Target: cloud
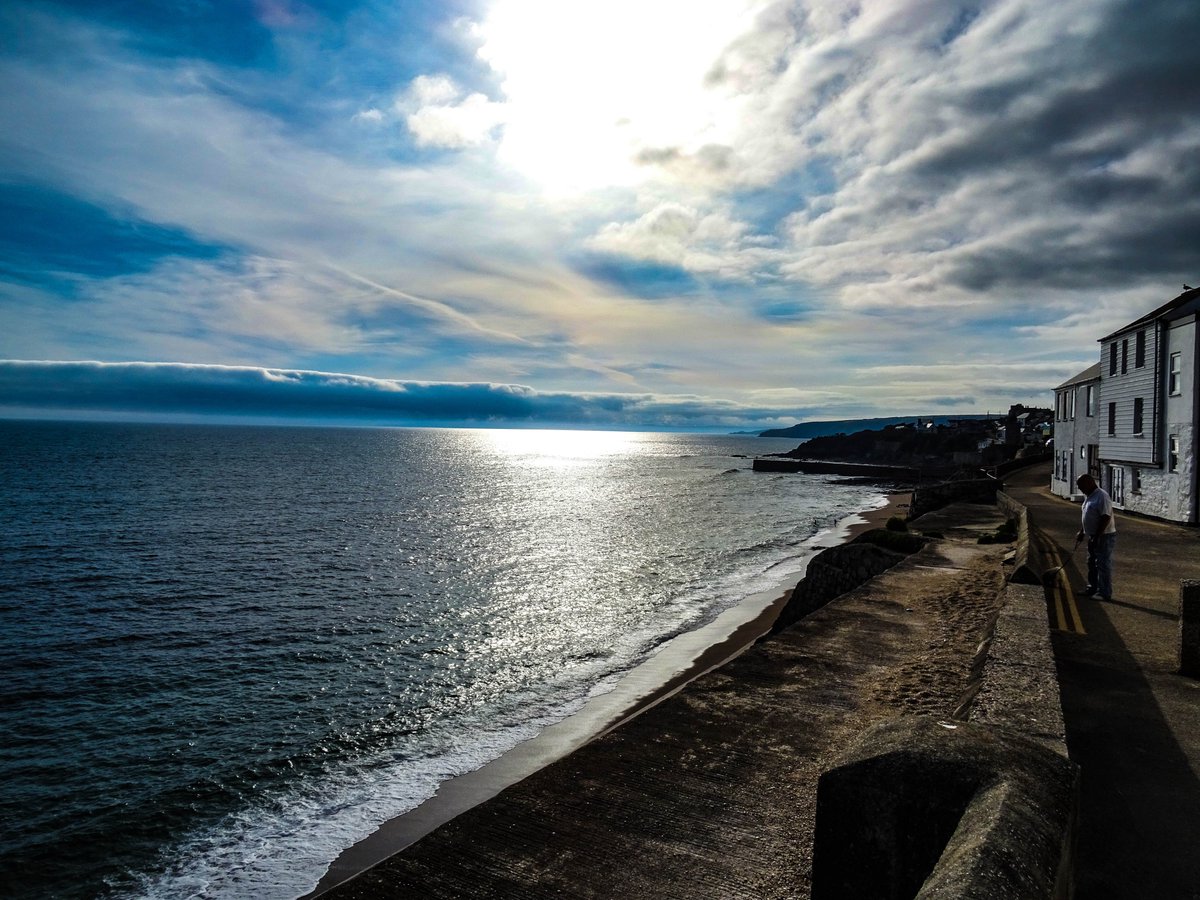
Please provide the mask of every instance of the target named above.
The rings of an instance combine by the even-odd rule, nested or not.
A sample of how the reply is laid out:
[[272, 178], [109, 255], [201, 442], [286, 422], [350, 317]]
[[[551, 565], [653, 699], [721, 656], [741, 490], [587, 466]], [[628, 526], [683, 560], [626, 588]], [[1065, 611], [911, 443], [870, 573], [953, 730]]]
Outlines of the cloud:
[[767, 256], [757, 248], [747, 245], [747, 226], [730, 218], [722, 212], [704, 213], [679, 203], [670, 202], [661, 204], [632, 222], [607, 224], [585, 244], [591, 249], [634, 259], [670, 264], [692, 273], [715, 274], [725, 277], [743, 278], [751, 275]]
[[495, 131], [505, 120], [505, 105], [490, 100], [483, 94], [478, 92], [467, 94], [447, 76], [422, 76], [415, 78], [407, 91], [397, 102], [397, 109], [406, 112], [405, 121], [418, 146], [457, 149], [482, 144], [492, 139]]
[[[1028, 303], [1026, 291], [1072, 287], [1081, 295], [1118, 284], [1173, 281], [1197, 261], [1179, 247], [1200, 229], [1197, 164], [1188, 150], [1200, 136], [1200, 125], [1182, 109], [1200, 100], [1197, 88], [1173, 85], [1180, 62], [1165, 47], [1195, 59], [1196, 16], [1181, 17], [1180, 5], [1068, 2], [1034, 12], [1016, 1], [989, 4], [970, 20], [957, 18], [957, 4], [921, 5], [866, 6], [854, 23], [809, 47], [795, 46], [789, 63], [838, 88], [794, 133], [838, 160], [838, 187], [820, 208], [797, 212], [789, 225], [794, 257], [783, 269], [792, 276], [853, 284], [845, 299], [862, 307], [884, 303]], [[1136, 20], [1137, 41], [1121, 37]], [[958, 23], [948, 41], [941, 29]], [[787, 89], [782, 79], [771, 91]]]
[[[0, 180], [67, 201], [47, 221], [60, 239], [22, 247], [0, 278], [0, 355], [115, 361], [134, 358], [393, 375], [433, 382], [528, 383], [552, 392], [620, 391], [722, 397], [754, 407], [756, 392], [778, 388], [808, 393], [826, 414], [922, 409], [936, 399], [997, 406], [1012, 390], [1060, 380], [1091, 352], [1093, 338], [1161, 303], [1196, 275], [1200, 220], [1196, 62], [1200, 21], [1192, 3], [1077, 0], [1038, 6], [1023, 0], [866, 0], [857, 4], [771, 0], [721, 3], [498, 3], [427, 5], [260, 3], [257, 13], [205, 5], [196, 29], [134, 7], [97, 16], [82, 7], [13, 3], [0, 16], [17, 39], [0, 51], [0, 116], [22, 126], [0, 133]], [[863, 379], [873, 366], [966, 361], [997, 368], [961, 386], [952, 367]], [[8, 220], [28, 222], [17, 202]]]
[[[976, 4], [872, 1], [836, 9], [824, 3], [776, 2], [760, 10], [754, 29], [735, 36], [711, 66], [707, 83], [738, 103], [737, 124], [727, 130], [721, 166], [701, 165], [699, 149], [667, 144], [643, 150], [638, 160], [673, 174], [703, 167], [706, 194], [688, 197], [697, 220], [718, 213], [741, 194], [776, 189], [777, 205], [792, 203], [782, 227], [763, 236], [778, 240], [779, 251], [757, 261], [755, 271], [833, 289], [841, 303], [864, 312], [899, 305], [935, 310], [1009, 307], [1036, 316], [1040, 291], [1073, 292], [1077, 309], [1093, 301], [1096, 291], [1161, 289], [1196, 271], [1200, 229], [1200, 166], [1192, 149], [1200, 138], [1200, 85], [1184, 71], [1196, 64], [1200, 16], [1187, 4], [1074, 1], [1035, 8], [1020, 0]], [[616, 253], [675, 260], [699, 273], [711, 265], [711, 253], [698, 234], [680, 234], [668, 250], [646, 238], [644, 215], [603, 225], [595, 239]], [[754, 232], [747, 231], [737, 253], [757, 254]], [[819, 184], [797, 175], [816, 166], [829, 173]]]
[[152, 363], [53, 362], [0, 360], [0, 412], [178, 414], [332, 420], [399, 424], [528, 424], [622, 427], [721, 427], [789, 421], [794, 410], [746, 405], [700, 396], [539, 391], [517, 384], [411, 382], [300, 370]]
[[462, 97], [462, 90], [448, 75], [440, 74], [438, 75], [421, 75], [412, 80], [406, 95], [396, 103], [399, 109], [413, 108], [418, 109], [428, 106], [448, 105]]

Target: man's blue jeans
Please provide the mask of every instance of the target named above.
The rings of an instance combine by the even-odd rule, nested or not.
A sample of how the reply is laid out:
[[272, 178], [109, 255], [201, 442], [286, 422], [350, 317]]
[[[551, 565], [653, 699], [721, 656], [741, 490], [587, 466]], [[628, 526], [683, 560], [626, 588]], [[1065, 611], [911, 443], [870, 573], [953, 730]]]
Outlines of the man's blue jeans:
[[1104, 598], [1112, 598], [1112, 581], [1113, 553], [1116, 537], [1116, 533], [1107, 533], [1088, 540], [1087, 576], [1089, 588], [1094, 589], [1095, 594]]

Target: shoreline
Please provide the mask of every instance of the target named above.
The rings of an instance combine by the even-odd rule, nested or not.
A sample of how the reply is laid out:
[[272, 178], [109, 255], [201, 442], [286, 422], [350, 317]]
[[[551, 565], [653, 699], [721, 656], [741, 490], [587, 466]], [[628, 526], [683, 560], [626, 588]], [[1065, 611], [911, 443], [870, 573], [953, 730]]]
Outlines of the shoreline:
[[849, 542], [863, 532], [883, 525], [890, 516], [903, 513], [912, 493], [906, 492], [885, 493], [882, 506], [853, 513], [806, 541], [797, 568], [782, 576], [778, 586], [745, 598], [704, 626], [669, 640], [655, 654], [624, 675], [611, 691], [588, 698], [580, 709], [478, 769], [442, 782], [434, 796], [411, 810], [381, 824], [374, 833], [346, 848], [334, 859], [315, 887], [298, 900], [309, 900], [349, 880], [413, 844], [457, 816], [497, 796], [507, 788], [608, 733], [669, 698], [697, 678], [734, 660], [769, 632], [811, 559], [822, 550]]

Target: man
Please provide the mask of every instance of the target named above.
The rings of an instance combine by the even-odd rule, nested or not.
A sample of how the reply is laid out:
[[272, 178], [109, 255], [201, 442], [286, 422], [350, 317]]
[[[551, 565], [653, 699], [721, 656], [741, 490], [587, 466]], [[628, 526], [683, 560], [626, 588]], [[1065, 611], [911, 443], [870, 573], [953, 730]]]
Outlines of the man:
[[1086, 537], [1088, 541], [1087, 575], [1088, 583], [1083, 595], [1107, 601], [1112, 599], [1112, 559], [1116, 536], [1116, 529], [1112, 503], [1108, 494], [1100, 488], [1090, 473], [1078, 477], [1076, 484], [1085, 495], [1082, 507], [1082, 526], [1077, 535], [1076, 544]]

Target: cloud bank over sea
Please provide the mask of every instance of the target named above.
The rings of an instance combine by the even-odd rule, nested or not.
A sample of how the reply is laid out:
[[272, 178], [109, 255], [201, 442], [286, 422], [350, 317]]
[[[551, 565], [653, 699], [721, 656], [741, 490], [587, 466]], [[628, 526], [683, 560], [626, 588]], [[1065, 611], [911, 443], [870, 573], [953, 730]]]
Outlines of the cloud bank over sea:
[[407, 382], [343, 374], [263, 368], [154, 363], [32, 362], [0, 360], [0, 415], [29, 416], [35, 411], [60, 415], [175, 415], [228, 419], [285, 419], [314, 422], [414, 425], [498, 425], [707, 429], [737, 426], [765, 427], [790, 421], [790, 410], [745, 406], [714, 398], [636, 394], [544, 392], [523, 385]]

